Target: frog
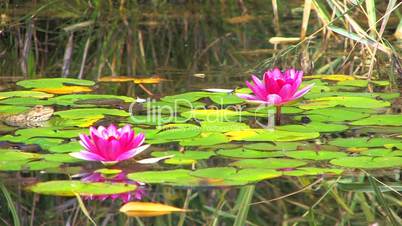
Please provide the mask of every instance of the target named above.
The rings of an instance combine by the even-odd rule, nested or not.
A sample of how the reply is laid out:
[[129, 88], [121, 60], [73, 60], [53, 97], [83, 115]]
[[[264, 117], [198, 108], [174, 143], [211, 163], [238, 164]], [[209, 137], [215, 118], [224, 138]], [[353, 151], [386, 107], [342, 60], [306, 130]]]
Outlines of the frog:
[[54, 108], [47, 106], [37, 105], [21, 113], [15, 114], [6, 114], [0, 115], [0, 121], [7, 125], [15, 127], [29, 128], [32, 127], [42, 127], [44, 126], [46, 121], [50, 119], [54, 112]]

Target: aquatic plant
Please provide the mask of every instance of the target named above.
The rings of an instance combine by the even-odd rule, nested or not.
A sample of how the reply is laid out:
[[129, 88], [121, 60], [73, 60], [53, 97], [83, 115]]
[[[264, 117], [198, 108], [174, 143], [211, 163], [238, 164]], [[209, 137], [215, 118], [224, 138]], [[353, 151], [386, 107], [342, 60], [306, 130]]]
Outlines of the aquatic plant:
[[127, 178], [127, 173], [123, 172], [109, 176], [107, 176], [99, 172], [94, 172], [87, 175], [80, 180], [86, 182], [93, 183], [97, 182], [106, 183], [111, 183], [116, 184], [114, 183], [132, 184], [137, 186], [136, 190], [129, 192], [115, 194], [109, 195], [92, 195], [84, 196], [84, 199], [91, 200], [99, 200], [103, 201], [109, 199], [114, 200], [119, 199], [125, 203], [134, 200], [141, 200], [144, 196], [146, 194], [146, 190], [140, 186], [144, 186], [144, 183], [139, 182], [131, 180]]
[[303, 71], [299, 71], [294, 69], [288, 69], [283, 72], [278, 68], [274, 68], [273, 70], [268, 70], [264, 73], [262, 81], [257, 76], [253, 75], [252, 76], [253, 85], [246, 80], [246, 85], [250, 88], [254, 95], [250, 94], [237, 94], [239, 97], [251, 102], [267, 105], [275, 105], [277, 110], [276, 115], [276, 124], [279, 125], [280, 123], [281, 106], [287, 103], [295, 100], [301, 97], [311, 90], [314, 84], [309, 85], [300, 90], [298, 90], [303, 78]]
[[100, 125], [98, 128], [90, 127], [90, 136], [83, 134], [80, 135], [80, 144], [86, 149], [79, 152], [70, 153], [71, 156], [81, 159], [91, 161], [99, 161], [107, 165], [114, 164], [121, 161], [129, 159], [139, 154], [148, 148], [151, 145], [142, 145], [145, 140], [144, 134], [140, 133], [136, 136], [130, 125], [127, 125], [121, 128], [117, 128], [112, 124], [106, 128]]

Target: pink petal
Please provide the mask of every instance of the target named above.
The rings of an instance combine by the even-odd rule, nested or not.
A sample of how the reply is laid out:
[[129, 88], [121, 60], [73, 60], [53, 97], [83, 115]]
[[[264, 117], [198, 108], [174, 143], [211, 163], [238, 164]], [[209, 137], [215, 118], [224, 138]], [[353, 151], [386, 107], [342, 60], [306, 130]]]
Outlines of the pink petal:
[[103, 157], [91, 152], [85, 151], [81, 151], [79, 152], [75, 152], [68, 154], [71, 156], [76, 158], [85, 160], [90, 161], [103, 161], [104, 159]]
[[256, 96], [248, 94], [236, 94], [238, 97], [246, 100], [257, 100], [258, 98]]
[[127, 151], [119, 155], [116, 159], [116, 161], [121, 161], [132, 158], [133, 157], [141, 153], [147, 149], [150, 145], [144, 145], [139, 147], [138, 147], [129, 151]]
[[285, 84], [287, 85], [284, 85], [281, 89], [278, 94], [281, 98], [282, 100], [286, 100], [287, 99], [293, 95], [293, 93], [291, 93], [292, 87], [290, 84]]
[[292, 98], [292, 100], [293, 100], [297, 99], [301, 97], [311, 90], [312, 88], [315, 84], [313, 84], [315, 83], [311, 84], [296, 92]]
[[254, 84], [259, 90], [261, 92], [263, 97], [265, 97], [267, 94], [265, 86], [261, 80], [257, 77], [254, 75], [252, 75], [252, 79]]
[[274, 94], [279, 92], [280, 88], [277, 83], [276, 79], [273, 77], [268, 77], [265, 81], [268, 93], [269, 94]]
[[162, 160], [174, 157], [176, 155], [170, 155], [168, 156], [158, 157], [154, 158], [150, 158], [144, 159], [137, 161], [138, 163], [143, 164], [151, 164], [156, 163]]
[[96, 147], [92, 142], [90, 138], [85, 134], [81, 134], [79, 135], [80, 139], [79, 143], [87, 150], [89, 151], [97, 149], [96, 148]]
[[283, 104], [282, 99], [279, 95], [275, 94], [272, 94], [268, 95], [268, 101], [266, 101], [272, 105], [279, 105]]
[[264, 93], [262, 93], [258, 87], [254, 85], [253, 86], [250, 82], [246, 81], [246, 84], [258, 98], [263, 99], [265, 98]]

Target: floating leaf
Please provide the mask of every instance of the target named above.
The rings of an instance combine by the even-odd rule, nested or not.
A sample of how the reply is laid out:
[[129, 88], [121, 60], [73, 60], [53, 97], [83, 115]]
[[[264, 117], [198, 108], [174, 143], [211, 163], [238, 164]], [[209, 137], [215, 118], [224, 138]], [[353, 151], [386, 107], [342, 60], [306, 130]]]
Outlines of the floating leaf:
[[163, 81], [166, 81], [167, 79], [157, 76], [147, 77], [141, 77], [143, 78], [138, 77], [120, 76], [106, 76], [98, 79], [99, 82], [132, 82], [136, 84], [157, 84]]
[[24, 152], [18, 150], [8, 149], [0, 149], [0, 162], [3, 161], [16, 161], [31, 160], [38, 159], [42, 156], [40, 154]]
[[62, 87], [66, 85], [90, 86], [94, 86], [95, 82], [88, 80], [77, 79], [67, 78], [44, 78], [46, 79], [41, 79], [23, 80], [16, 83], [16, 84], [25, 88], [58, 88]]
[[334, 74], [330, 75], [316, 75], [304, 76], [305, 79], [309, 79], [318, 78], [323, 80], [336, 81], [344, 81], [355, 80], [355, 78], [354, 77], [350, 75], [337, 74]]
[[296, 150], [299, 145], [301, 145], [300, 143], [292, 142], [277, 142], [273, 143], [253, 143], [244, 145], [244, 148], [257, 150], [272, 151], [276, 150], [281, 151], [285, 151]]
[[303, 150], [300, 150], [296, 151], [290, 151], [285, 153], [286, 156], [293, 158], [299, 159], [318, 160], [328, 160], [336, 158], [346, 157], [348, 155], [347, 154], [343, 152], [325, 151], [315, 151]]
[[185, 146], [203, 146], [214, 145], [218, 144], [227, 143], [230, 141], [226, 135], [219, 133], [201, 133], [200, 137], [197, 137], [188, 139], [184, 139], [180, 141], [180, 145]]
[[202, 98], [205, 98], [210, 96], [212, 94], [209, 92], [186, 92], [188, 93], [184, 93], [180, 94], [171, 96], [166, 96], [161, 99], [163, 101], [169, 102], [176, 103], [194, 102]]
[[363, 168], [368, 169], [385, 168], [398, 167], [402, 166], [402, 157], [374, 157], [362, 156], [359, 156], [355, 157], [347, 157], [335, 159], [331, 160], [330, 163], [334, 165], [341, 166], [349, 168]]
[[53, 97], [53, 95], [47, 93], [35, 91], [10, 91], [8, 92], [0, 92], [0, 99], [3, 99], [13, 97], [26, 97], [42, 99], [43, 98], [48, 98]]
[[333, 140], [328, 143], [332, 145], [350, 148], [351, 147], [381, 147], [387, 144], [398, 143], [399, 143], [398, 140], [393, 139], [389, 138], [377, 138], [359, 137], [355, 138], [354, 137], [350, 138], [338, 138]]
[[188, 210], [178, 208], [164, 204], [147, 202], [129, 202], [125, 204], [120, 208], [120, 212], [124, 212], [127, 216], [132, 217], [148, 217], [159, 216], [163, 215], [170, 214], [173, 212], [184, 212]]
[[288, 125], [280, 126], [276, 127], [276, 129], [281, 130], [295, 132], [336, 132], [343, 131], [348, 129], [348, 126], [343, 125], [326, 123], [314, 122], [310, 122], [310, 123], [298, 125]]
[[235, 95], [231, 94], [219, 93], [213, 93], [215, 94], [210, 94], [209, 98], [215, 103], [219, 105], [220, 105], [239, 104], [244, 102], [244, 100]]
[[[80, 101], [87, 101], [108, 100], [118, 100], [123, 101], [127, 103], [130, 103], [135, 102], [135, 99], [131, 97], [123, 96], [112, 95], [98, 94], [71, 94], [67, 95], [63, 95], [54, 97], [49, 99], [50, 102], [58, 105], [69, 106], [79, 105], [82, 106], [82, 104], [79, 104]], [[88, 104], [83, 105], [85, 106], [95, 106], [92, 104], [88, 105]]]
[[306, 176], [315, 175], [330, 174], [340, 175], [343, 171], [342, 169], [328, 168], [322, 168], [306, 167], [303, 167], [288, 171], [284, 171], [283, 174], [287, 176]]
[[389, 126], [402, 126], [402, 115], [371, 115], [370, 117], [366, 118], [356, 121], [352, 122], [351, 125], [355, 125], [364, 126], [370, 125]]
[[293, 132], [276, 130], [254, 129], [250, 129], [248, 130], [234, 131], [225, 133], [225, 135], [229, 136], [231, 140], [258, 141], [294, 141], [311, 139], [319, 137], [319, 133], [315, 132]]
[[[352, 121], [367, 117], [369, 116], [370, 108], [369, 110], [368, 108], [366, 113], [366, 109], [358, 109], [358, 110], [347, 108], [333, 107], [335, 108], [330, 108], [316, 109], [305, 112], [303, 113], [306, 115], [313, 121], [326, 122], [337, 122]], [[300, 120], [302, 116], [299, 116], [295, 118], [299, 120]]]
[[217, 153], [220, 155], [228, 157], [239, 158], [260, 158], [275, 157], [279, 157], [284, 156], [284, 153], [286, 152], [280, 151], [272, 151], [268, 152], [264, 151], [259, 151], [248, 149], [236, 148], [238, 149], [223, 149], [218, 151]]
[[164, 161], [164, 163], [169, 164], [192, 164], [199, 160], [207, 159], [216, 154], [214, 152], [200, 151], [187, 151], [183, 152], [175, 151], [155, 151], [150, 154], [155, 157], [172, 156], [172, 155], [174, 156]]
[[44, 160], [52, 162], [63, 163], [71, 163], [79, 162], [83, 161], [79, 159], [73, 157], [68, 154], [45, 154], [42, 156]]
[[74, 93], [91, 92], [92, 90], [92, 89], [88, 87], [84, 86], [61, 86], [63, 87], [45, 88], [37, 88], [32, 90], [34, 91], [38, 91], [53, 94], [69, 94]]
[[263, 168], [274, 169], [291, 168], [295, 168], [301, 166], [308, 164], [307, 163], [303, 161], [290, 159], [274, 158], [270, 158], [266, 159], [246, 159], [237, 161], [230, 164], [230, 165], [242, 168]]
[[177, 140], [189, 138], [194, 137], [200, 134], [201, 133], [201, 129], [197, 126], [192, 124], [169, 124], [159, 128], [155, 135], [151, 138], [153, 139], [160, 140]]
[[0, 101], [1, 104], [14, 105], [30, 106], [39, 105], [51, 105], [54, 103], [48, 99], [48, 100], [41, 99], [30, 97], [16, 97], [14, 98], [10, 98], [3, 100]]
[[396, 156], [402, 156], [402, 151], [396, 150], [397, 151], [393, 151], [389, 149], [368, 149], [370, 150], [366, 150], [359, 153], [362, 155], [373, 156], [381, 156], [385, 157]]
[[254, 116], [256, 115], [249, 112], [228, 110], [229, 109], [195, 109], [190, 111], [182, 112], [181, 115], [186, 118], [189, 119], [193, 118], [203, 120], [210, 122], [227, 121], [239, 121], [243, 118], [247, 116]]
[[54, 115], [56, 115], [66, 119], [70, 119], [91, 118], [99, 118], [99, 117], [104, 115], [119, 116], [125, 117], [129, 116], [129, 113], [123, 110], [118, 109], [98, 108], [83, 108], [81, 109], [73, 109], [62, 111], [55, 112]]
[[136, 186], [132, 184], [116, 183], [87, 183], [79, 181], [65, 180], [52, 180], [54, 181], [41, 182], [26, 188], [36, 193], [48, 195], [67, 196], [74, 196], [77, 194], [85, 196], [96, 195], [110, 195], [128, 192], [136, 190]]
[[367, 87], [369, 82], [367, 81], [369, 80], [351, 80], [347, 81], [341, 81], [336, 84], [343, 86], [348, 86], [363, 87]]
[[176, 170], [153, 171], [148, 171], [132, 173], [128, 174], [128, 178], [135, 181], [138, 181], [146, 183], [155, 184], [153, 183], [164, 184], [168, 184], [183, 185], [192, 186], [199, 183], [199, 179], [194, 177], [188, 174], [192, 171], [182, 169], [178, 169]]
[[239, 130], [248, 129], [250, 128], [247, 124], [238, 122], [214, 122], [202, 121], [201, 123], [200, 121], [201, 129], [204, 132], [227, 132], [235, 130]]
[[184, 123], [188, 120], [187, 119], [173, 115], [169, 115], [169, 116], [150, 114], [152, 115], [133, 115], [129, 117], [129, 122], [131, 122], [134, 124], [156, 125], [162, 125], [168, 123]]
[[0, 115], [4, 115], [17, 114], [21, 113], [31, 108], [28, 107], [20, 106], [13, 106], [5, 105], [1, 105], [0, 108]]
[[[264, 107], [252, 108], [248, 108], [246, 109], [248, 112], [256, 114], [256, 113], [263, 114], [266, 116], [269, 114], [273, 114], [277, 111], [276, 110], [274, 106], [265, 107], [264, 105]], [[299, 108], [290, 106], [283, 106], [281, 109], [281, 113], [284, 114], [295, 114], [303, 112], [303, 110]]]
[[363, 97], [356, 97], [340, 96], [337, 96], [333, 97], [326, 97], [310, 100], [305, 103], [300, 105], [300, 108], [305, 109], [313, 109], [326, 108], [338, 106], [342, 106], [354, 108], [378, 108], [390, 106], [390, 102]]

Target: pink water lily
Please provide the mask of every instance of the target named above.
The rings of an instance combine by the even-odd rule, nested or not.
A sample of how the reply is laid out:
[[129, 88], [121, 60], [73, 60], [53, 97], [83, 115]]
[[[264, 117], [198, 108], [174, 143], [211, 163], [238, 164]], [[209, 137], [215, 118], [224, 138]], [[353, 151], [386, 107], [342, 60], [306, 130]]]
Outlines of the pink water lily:
[[129, 192], [107, 195], [88, 195], [84, 196], [85, 199], [90, 200], [99, 200], [103, 201], [109, 199], [114, 200], [118, 199], [125, 203], [134, 200], [141, 200], [147, 193], [144, 187], [145, 184], [140, 182], [134, 181], [127, 178], [127, 173], [123, 172], [118, 173], [118, 174], [106, 177], [102, 173], [98, 172], [93, 173], [89, 174], [82, 178], [81, 181], [89, 183], [101, 182], [106, 183], [115, 183], [128, 184], [132, 184], [137, 186], [136, 190]]
[[106, 128], [100, 125], [98, 128], [90, 127], [90, 136], [83, 134], [80, 135], [80, 144], [86, 149], [79, 152], [70, 153], [71, 156], [81, 159], [91, 161], [99, 161], [105, 164], [114, 164], [121, 161], [129, 159], [139, 154], [148, 148], [151, 145], [142, 145], [145, 140], [144, 134], [140, 133], [136, 136], [134, 131], [131, 128], [129, 124], [121, 128], [117, 128], [112, 124]]
[[251, 102], [269, 105], [273, 105], [277, 107], [277, 124], [279, 124], [280, 108], [284, 104], [295, 100], [301, 97], [310, 91], [315, 84], [310, 84], [302, 89], [298, 90], [301, 84], [303, 76], [303, 71], [299, 71], [294, 69], [288, 69], [283, 72], [279, 68], [275, 68], [272, 70], [268, 70], [264, 73], [262, 81], [254, 75], [252, 75], [253, 84], [247, 81], [246, 80], [246, 85], [250, 88], [253, 94], [237, 94], [239, 97]]

